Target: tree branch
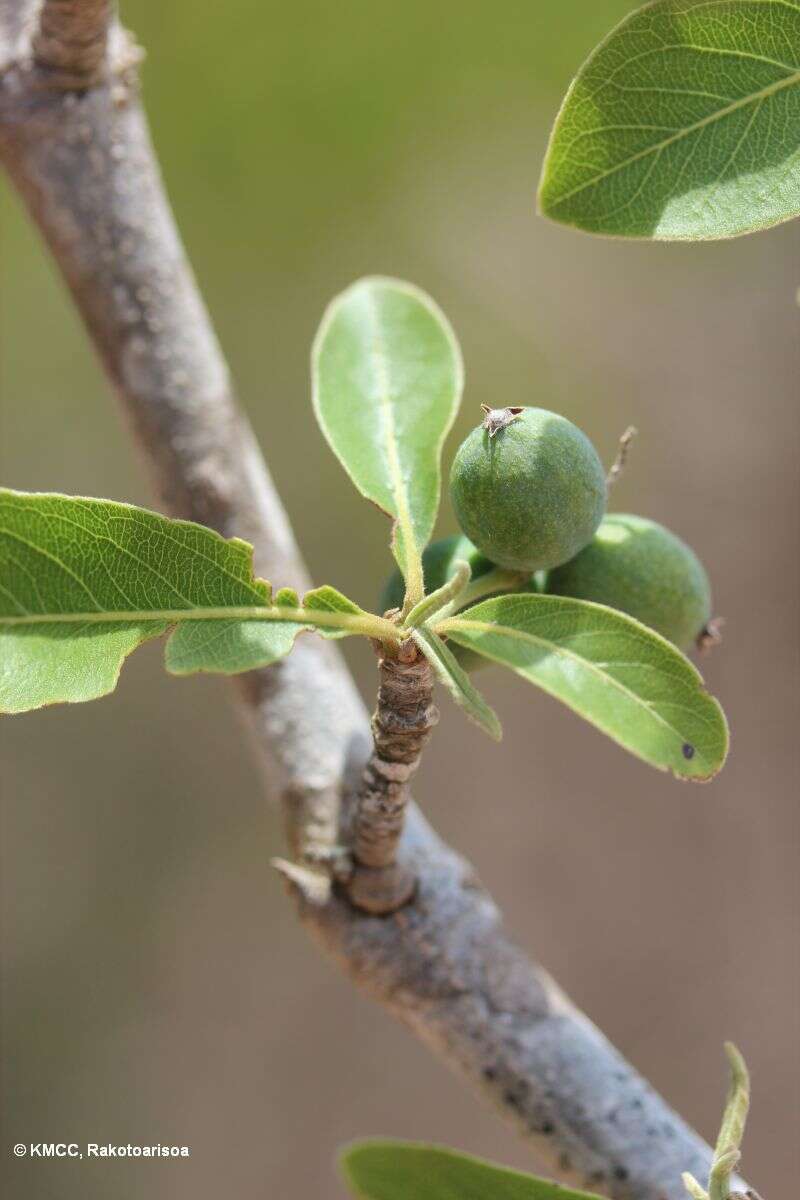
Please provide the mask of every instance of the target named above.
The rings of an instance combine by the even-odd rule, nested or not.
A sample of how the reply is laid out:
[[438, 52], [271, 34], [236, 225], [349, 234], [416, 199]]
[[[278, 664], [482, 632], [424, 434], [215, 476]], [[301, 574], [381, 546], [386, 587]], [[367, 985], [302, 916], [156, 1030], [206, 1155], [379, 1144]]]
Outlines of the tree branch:
[[[33, 46], [27, 38], [34, 6], [0, 0], [0, 157], [54, 254], [146, 457], [165, 509], [254, 542], [258, 571], [302, 591], [308, 582], [287, 522], [248, 425], [234, 403], [228, 373], [175, 229], [136, 94], [131, 45], [115, 27], [103, 71], [98, 74], [98, 41], [78, 19], [92, 12], [95, 33], [107, 6], [98, 2], [47, 3]], [[558, 1176], [626, 1200], [682, 1200], [681, 1171], [706, 1177], [711, 1151], [644, 1082], [545, 974], [505, 937], [497, 909], [464, 861], [438, 838], [412, 804], [399, 848], [399, 863], [418, 880], [414, 900], [387, 918], [359, 912], [338, 889], [302, 887], [302, 866], [296, 866], [291, 884], [303, 922], [344, 970], [516, 1124]], [[337, 855], [342, 800], [345, 821], [371, 748], [368, 721], [351, 680], [332, 644], [309, 635], [278, 665], [238, 678], [235, 687], [273, 786], [281, 795], [292, 854], [314, 870]], [[77, 90], [61, 93], [49, 86], [54, 68], [83, 72]]]

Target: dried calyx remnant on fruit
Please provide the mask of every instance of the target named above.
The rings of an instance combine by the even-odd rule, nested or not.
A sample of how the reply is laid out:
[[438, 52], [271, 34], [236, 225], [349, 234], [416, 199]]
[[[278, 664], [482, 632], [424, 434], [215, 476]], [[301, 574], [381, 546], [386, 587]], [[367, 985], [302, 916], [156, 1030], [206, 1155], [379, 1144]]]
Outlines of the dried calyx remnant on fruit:
[[571, 559], [589, 542], [604, 516], [607, 492], [605, 470], [590, 440], [566, 418], [541, 408], [486, 410], [484, 422], [469, 434], [456, 453], [450, 476], [450, 494], [460, 527], [484, 556], [500, 566], [527, 573], [555, 567]]
[[545, 587], [548, 593], [597, 602], [622, 611], [637, 619], [683, 649], [709, 636], [711, 612], [711, 588], [706, 571], [691, 548], [662, 525], [646, 518], [627, 514], [608, 514], [587, 546], [571, 561], [549, 572]]

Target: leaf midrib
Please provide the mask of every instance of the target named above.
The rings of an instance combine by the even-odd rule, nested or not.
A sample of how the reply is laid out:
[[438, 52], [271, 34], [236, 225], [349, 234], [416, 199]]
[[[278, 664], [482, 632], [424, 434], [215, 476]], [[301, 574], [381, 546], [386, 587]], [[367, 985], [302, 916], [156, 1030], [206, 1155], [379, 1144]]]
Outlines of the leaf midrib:
[[[633, 692], [609, 673], [604, 672], [589, 660], [540, 636], [494, 623], [455, 619], [444, 622], [437, 632], [446, 632], [454, 629], [476, 630], [523, 641], [527, 641], [543, 647], [555, 654], [569, 659], [588, 669], [638, 705], [644, 707], [652, 716], [658, 722], [682, 741], [684, 736], [656, 710], [651, 703]], [[486, 653], [478, 647], [472, 647], [480, 653]], [[708, 762], [703, 755], [703, 762]]]
[[[550, 201], [551, 208], [556, 208], [586, 189], [594, 186], [610, 176], [652, 153], [658, 154], [668, 146], [752, 103], [759, 103], [770, 96], [785, 88], [800, 83], [800, 69], [790, 75], [731, 103], [668, 137], [641, 150], [560, 196], [557, 200]], [[586, 135], [596, 131], [586, 131]]]
[[387, 461], [397, 513], [398, 524], [403, 534], [404, 557], [407, 575], [406, 586], [413, 603], [417, 603], [423, 592], [421, 563], [416, 545], [415, 533], [398, 449], [396, 425], [391, 400], [391, 392], [385, 344], [378, 311], [372, 295], [367, 294], [367, 303], [373, 339], [373, 357], [380, 409], [384, 430]]
[[32, 625], [89, 623], [94, 624], [153, 622], [177, 623], [187, 621], [249, 621], [253, 620], [287, 622], [346, 630], [374, 637], [379, 631], [389, 640], [398, 641], [399, 631], [392, 623], [378, 616], [279, 606], [223, 606], [170, 609], [95, 611], [45, 614], [35, 613], [17, 616], [0, 616], [0, 631], [5, 627], [13, 628]]

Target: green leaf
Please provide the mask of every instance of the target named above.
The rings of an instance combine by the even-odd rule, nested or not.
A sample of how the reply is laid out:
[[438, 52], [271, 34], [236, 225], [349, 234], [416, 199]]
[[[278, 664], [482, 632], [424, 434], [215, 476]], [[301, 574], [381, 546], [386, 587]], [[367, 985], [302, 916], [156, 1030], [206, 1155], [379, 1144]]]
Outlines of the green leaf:
[[591, 55], [570, 87], [552, 133], [539, 190], [539, 207], [546, 216], [593, 233], [672, 240], [727, 238], [774, 225], [800, 214], [800, 4], [791, 0], [657, 0], [627, 17]]
[[732, 1200], [731, 1178], [740, 1160], [740, 1148], [745, 1129], [750, 1101], [750, 1083], [749, 1074], [744, 1058], [733, 1043], [725, 1042], [724, 1047], [730, 1070], [730, 1079], [724, 1112], [710, 1170], [707, 1190], [687, 1171], [682, 1176], [684, 1187], [693, 1200]]
[[276, 606], [281, 607], [295, 608], [299, 606], [299, 599], [297, 591], [290, 587], [282, 587], [275, 592], [273, 602]]
[[730, 1080], [723, 1117], [714, 1152], [714, 1159], [709, 1176], [709, 1200], [727, 1200], [729, 1194], [731, 1177], [740, 1159], [740, 1149], [744, 1134], [750, 1102], [750, 1084], [749, 1073], [744, 1059], [737, 1047], [732, 1042], [726, 1042], [724, 1046], [730, 1069]]
[[396, 1141], [375, 1140], [356, 1143], [344, 1149], [339, 1159], [344, 1178], [357, 1200], [600, 1200], [597, 1196], [575, 1190], [441, 1147]]
[[692, 1200], [709, 1200], [708, 1193], [689, 1172], [683, 1172], [682, 1179], [685, 1188]]
[[211, 530], [124, 504], [52, 494], [28, 494], [0, 489], [0, 711], [17, 712], [56, 702], [89, 700], [114, 690], [124, 658], [141, 643], [178, 624], [166, 647], [167, 669], [178, 674], [200, 671], [232, 673], [267, 665], [288, 652], [301, 629], [313, 628], [338, 636], [353, 632], [396, 641], [397, 631], [390, 623], [365, 613], [330, 587], [308, 593], [308, 606], [297, 607], [297, 595], [284, 590], [284, 605], [272, 604], [269, 584], [252, 576], [252, 547], [237, 539], [227, 540]]
[[724, 1047], [730, 1070], [730, 1078], [725, 1107], [718, 1137], [715, 1148], [715, 1157], [740, 1148], [744, 1133], [750, 1102], [750, 1081], [748, 1069], [741, 1053], [733, 1043], [725, 1042]]
[[357, 281], [328, 306], [315, 340], [312, 358], [313, 400], [316, 416], [328, 442], [360, 492], [394, 519], [393, 551], [406, 581], [409, 606], [418, 603], [424, 593], [420, 553], [430, 537], [438, 509], [441, 482], [440, 459], [442, 446], [457, 411], [463, 383], [463, 370], [458, 344], [446, 318], [430, 298], [412, 285], [388, 278], [373, 277]]
[[[312, 613], [326, 613], [350, 615], [357, 617], [363, 617], [367, 615], [362, 609], [336, 589], [329, 585], [324, 585], [306, 593], [303, 598], [302, 607]], [[348, 635], [347, 630], [332, 628], [327, 629], [320, 627], [316, 631], [329, 638], [340, 638]]]
[[501, 741], [502, 729], [497, 716], [472, 683], [469, 677], [440, 637], [430, 628], [424, 626], [411, 631], [413, 638], [433, 667], [438, 679], [447, 689], [458, 705], [463, 708], [467, 715], [496, 741]]
[[173, 632], [165, 648], [165, 667], [171, 674], [186, 675], [200, 672], [234, 674], [270, 665], [291, 651], [296, 637], [302, 630], [311, 628], [307, 624], [276, 620], [273, 624], [263, 620], [201, 620], [183, 620]]
[[612, 609], [586, 601], [536, 594], [521, 594], [493, 598], [439, 624], [436, 630], [459, 644], [507, 666], [562, 701], [632, 753], [659, 769], [668, 769], [682, 779], [707, 780], [717, 773], [725, 761], [728, 744], [727, 724], [718, 702], [709, 695], [697, 670], [671, 643], [630, 617]]
[[10, 632], [0, 624], [0, 713], [15, 713], [27, 711], [54, 703], [88, 701], [115, 690], [123, 660], [140, 644], [164, 633], [168, 622], [138, 621], [110, 623], [102, 627], [94, 624], [84, 626], [51, 624], [23, 625]]

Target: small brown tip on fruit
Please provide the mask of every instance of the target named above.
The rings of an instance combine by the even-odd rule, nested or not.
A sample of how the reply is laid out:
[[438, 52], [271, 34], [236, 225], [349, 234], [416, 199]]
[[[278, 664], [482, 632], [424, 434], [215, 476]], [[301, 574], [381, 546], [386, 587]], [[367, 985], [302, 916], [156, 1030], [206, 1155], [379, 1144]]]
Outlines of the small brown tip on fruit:
[[481, 403], [481, 408], [485, 415], [482, 423], [483, 427], [488, 433], [490, 438], [494, 437], [497, 432], [511, 424], [524, 411], [523, 407], [510, 407], [493, 409]]
[[714, 617], [707, 622], [697, 636], [696, 641], [696, 647], [701, 654], [708, 654], [723, 641], [722, 628], [725, 623], [725, 617]]

